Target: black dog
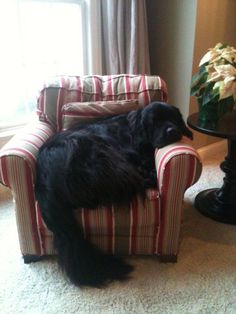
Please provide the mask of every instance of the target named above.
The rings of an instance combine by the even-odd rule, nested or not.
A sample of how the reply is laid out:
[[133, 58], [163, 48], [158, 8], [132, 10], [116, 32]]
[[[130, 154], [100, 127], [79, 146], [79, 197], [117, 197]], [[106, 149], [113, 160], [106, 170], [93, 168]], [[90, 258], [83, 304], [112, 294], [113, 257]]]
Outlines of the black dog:
[[136, 193], [144, 196], [146, 188], [157, 186], [157, 182], [154, 158], [154, 150], [179, 140], [185, 135], [192, 139], [192, 134], [186, 126], [178, 109], [167, 104], [155, 102], [146, 107], [129, 113], [115, 116], [97, 121], [70, 129], [57, 134], [48, 140], [40, 149], [37, 161], [36, 195], [44, 221], [48, 227], [54, 234], [54, 240], [58, 255], [59, 264], [74, 284], [81, 285], [100, 286], [110, 281], [126, 279], [133, 268], [117, 257], [104, 254], [84, 238], [83, 232], [77, 223], [73, 213], [76, 208], [86, 208], [93, 209], [102, 205], [121, 204], [130, 202]]

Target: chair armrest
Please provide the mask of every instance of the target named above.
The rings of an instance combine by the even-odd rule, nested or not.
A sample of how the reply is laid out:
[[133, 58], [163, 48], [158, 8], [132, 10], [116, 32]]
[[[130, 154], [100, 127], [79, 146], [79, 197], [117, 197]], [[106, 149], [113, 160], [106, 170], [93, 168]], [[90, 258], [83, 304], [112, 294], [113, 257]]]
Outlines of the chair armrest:
[[37, 122], [24, 128], [21, 132], [14, 136], [0, 151], [0, 182], [10, 188], [15, 202], [15, 207], [16, 221], [18, 232], [21, 251], [23, 255], [31, 254], [36, 255], [42, 255], [44, 250], [37, 226], [37, 214], [35, 204], [34, 188], [36, 159], [38, 151], [42, 144], [55, 132], [49, 124], [41, 122]]
[[30, 170], [34, 179], [35, 175], [35, 166], [37, 154], [39, 149], [44, 142], [51, 136], [55, 133], [54, 129], [48, 124], [43, 122], [39, 122], [28, 125], [24, 128], [7, 143], [0, 151], [0, 182], [13, 190], [15, 184], [19, 184], [16, 179], [20, 173], [23, 175], [22, 170], [23, 172], [22, 166], [26, 165]]
[[186, 138], [185, 138], [179, 142], [169, 145], [161, 149], [157, 149], [155, 153], [155, 160], [157, 172], [157, 176], [159, 187], [159, 191], [161, 199], [161, 227], [159, 241], [160, 254], [163, 256], [168, 256], [174, 252], [177, 256], [179, 244], [179, 236], [182, 217], [184, 194], [186, 189], [195, 183], [199, 178], [202, 170], [202, 166], [199, 155]]
[[167, 192], [167, 187], [170, 187], [171, 181], [173, 184], [173, 188], [178, 184], [184, 191], [198, 180], [201, 174], [202, 166], [201, 162], [200, 157], [195, 149], [191, 146], [190, 141], [185, 138], [177, 143], [172, 144], [160, 149], [156, 149], [155, 154], [155, 159], [159, 189], [159, 193], [163, 194]]

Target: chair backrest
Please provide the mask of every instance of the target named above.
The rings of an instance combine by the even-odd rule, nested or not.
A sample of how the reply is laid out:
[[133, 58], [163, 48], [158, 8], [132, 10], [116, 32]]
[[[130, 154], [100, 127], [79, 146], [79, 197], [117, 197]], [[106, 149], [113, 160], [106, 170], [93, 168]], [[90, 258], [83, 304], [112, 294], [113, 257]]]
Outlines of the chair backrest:
[[63, 106], [69, 103], [76, 102], [103, 101], [137, 99], [141, 107], [144, 106], [153, 101], [167, 101], [167, 89], [165, 81], [158, 76], [123, 74], [119, 75], [101, 76], [97, 75], [83, 76], [59, 76], [52, 79], [45, 83], [39, 95], [37, 106], [38, 115], [41, 121], [50, 123], [58, 131], [62, 129], [62, 110]]

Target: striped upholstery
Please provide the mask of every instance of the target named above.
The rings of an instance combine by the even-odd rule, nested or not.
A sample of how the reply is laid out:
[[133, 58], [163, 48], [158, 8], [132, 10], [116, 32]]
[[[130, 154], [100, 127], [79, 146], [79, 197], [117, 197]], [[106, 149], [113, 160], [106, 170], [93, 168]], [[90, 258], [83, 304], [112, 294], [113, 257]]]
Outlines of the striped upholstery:
[[35, 170], [35, 165], [36, 157], [39, 147], [55, 132], [51, 126], [42, 122], [38, 122], [23, 129], [21, 133], [14, 137], [6, 144], [0, 152], [0, 181], [11, 189], [15, 204], [17, 226], [21, 250], [23, 254], [35, 254], [42, 255], [41, 242], [36, 213], [35, 208], [34, 188]]
[[61, 113], [63, 105], [72, 102], [82, 102], [114, 100], [137, 99], [139, 100], [140, 105], [145, 106], [152, 100], [167, 101], [167, 91], [165, 82], [159, 76], [136, 75], [120, 74], [122, 75], [100, 76], [96, 75], [79, 77], [57, 77], [52, 81], [46, 82], [43, 89], [40, 94], [38, 105], [38, 113], [41, 121], [48, 122], [57, 127], [57, 130], [61, 130], [61, 121], [62, 117]]
[[[154, 100], [166, 101], [167, 97], [166, 85], [158, 76], [117, 75], [113, 76], [60, 77], [45, 84], [40, 94], [38, 104], [39, 122], [28, 126], [21, 133], [16, 135], [0, 152], [0, 182], [9, 187], [12, 191], [15, 202], [17, 225], [22, 255], [42, 255], [55, 254], [52, 242], [52, 233], [48, 230], [43, 221], [37, 204], [34, 195], [35, 161], [39, 147], [55, 132], [65, 127], [64, 122], [69, 103], [80, 102], [95, 102], [107, 100], [121, 100], [138, 99], [138, 106], [143, 106]], [[151, 189], [146, 191], [146, 198], [144, 202], [137, 197], [129, 204], [123, 208], [114, 207], [108, 208], [104, 207], [96, 210], [77, 209], [76, 216], [84, 231], [84, 236], [108, 253], [129, 254], [139, 254], [176, 255], [178, 251], [182, 214], [183, 192], [199, 178], [201, 171], [201, 166], [198, 155], [188, 142], [182, 141], [155, 151], [155, 156], [159, 186], [159, 190]]]
[[97, 118], [101, 117], [105, 117], [113, 115], [127, 113], [132, 110], [137, 110], [140, 106], [139, 102], [136, 98], [131, 100], [124, 100], [102, 101], [78, 102], [74, 102], [66, 104], [62, 107], [62, 129], [65, 130], [76, 125], [81, 124], [85, 122], [92, 121]]
[[[113, 207], [103, 207], [95, 210], [81, 209], [77, 209], [76, 214], [78, 222], [82, 225], [85, 237], [87, 238], [103, 250], [109, 253], [118, 253], [123, 255], [136, 254], [150, 254], [157, 253], [157, 248], [159, 231], [160, 213], [160, 198], [157, 190], [152, 189], [146, 191], [147, 197], [144, 203], [139, 197], [135, 198], [132, 203], [123, 208]], [[42, 242], [42, 247], [44, 254], [51, 254], [55, 253], [53, 248], [51, 239], [52, 235], [43, 222], [41, 218], [38, 206], [36, 209]]]
[[197, 152], [191, 147], [185, 138], [181, 142], [175, 143], [158, 150], [156, 149], [155, 158], [159, 187], [159, 191], [161, 199], [162, 213], [160, 225], [161, 226], [158, 249], [160, 254], [165, 256], [172, 255], [177, 255], [179, 246], [180, 232], [184, 194], [185, 190], [196, 182], [200, 176], [202, 168]]

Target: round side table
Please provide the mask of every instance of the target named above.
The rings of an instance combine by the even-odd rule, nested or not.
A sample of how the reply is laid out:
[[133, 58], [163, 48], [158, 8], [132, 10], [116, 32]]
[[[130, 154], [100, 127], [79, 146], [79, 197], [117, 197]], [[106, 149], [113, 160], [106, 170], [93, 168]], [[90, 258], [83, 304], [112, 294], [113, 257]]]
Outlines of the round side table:
[[220, 166], [225, 174], [222, 187], [217, 189], [208, 189], [201, 192], [195, 197], [195, 207], [204, 215], [217, 221], [229, 224], [236, 224], [236, 110], [227, 114], [219, 121], [217, 125], [213, 125], [205, 124], [203, 127], [199, 121], [197, 112], [189, 116], [186, 123], [193, 129], [199, 132], [213, 136], [227, 139], [228, 145], [228, 152], [226, 157]]

